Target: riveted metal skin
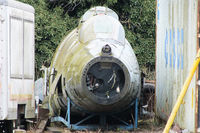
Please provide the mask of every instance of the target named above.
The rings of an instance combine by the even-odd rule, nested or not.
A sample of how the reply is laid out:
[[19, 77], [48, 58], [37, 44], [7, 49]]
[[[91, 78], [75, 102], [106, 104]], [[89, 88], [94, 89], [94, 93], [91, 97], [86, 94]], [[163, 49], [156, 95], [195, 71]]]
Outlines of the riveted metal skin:
[[[139, 66], [135, 55], [129, 43], [126, 39], [124, 30], [115, 13], [110, 9], [103, 7], [96, 7], [87, 11], [80, 20], [79, 26], [66, 36], [57, 49], [51, 64], [50, 71], [50, 79], [49, 102], [50, 112], [52, 116], [60, 114], [60, 110], [67, 110], [67, 97], [69, 97], [74, 104], [71, 108], [72, 112], [78, 109], [94, 113], [104, 113], [119, 112], [128, 107], [135, 99], [139, 97], [141, 87]], [[101, 50], [107, 45], [107, 53]], [[92, 86], [96, 83], [96, 87]], [[92, 78], [87, 78], [92, 75]], [[76, 108], [72, 109], [74, 105]], [[107, 86], [104, 88], [101, 86]]]

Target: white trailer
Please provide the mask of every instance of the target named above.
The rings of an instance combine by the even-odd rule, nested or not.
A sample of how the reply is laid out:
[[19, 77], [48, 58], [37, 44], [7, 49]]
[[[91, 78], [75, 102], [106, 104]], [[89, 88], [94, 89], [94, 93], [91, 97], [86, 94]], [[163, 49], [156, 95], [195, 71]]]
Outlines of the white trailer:
[[32, 6], [13, 0], [0, 0], [0, 120], [14, 120], [18, 119], [18, 114], [24, 114], [24, 118], [32, 118], [36, 116], [34, 112], [35, 108], [34, 95], [34, 9]]

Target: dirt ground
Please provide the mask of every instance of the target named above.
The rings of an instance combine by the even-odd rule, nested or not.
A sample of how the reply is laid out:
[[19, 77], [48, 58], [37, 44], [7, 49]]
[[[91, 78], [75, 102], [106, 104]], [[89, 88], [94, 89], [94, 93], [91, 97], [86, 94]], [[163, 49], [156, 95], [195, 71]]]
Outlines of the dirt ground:
[[158, 119], [152, 118], [148, 118], [150, 119], [143, 119], [138, 121], [138, 128], [133, 132], [136, 133], [162, 133], [163, 130], [165, 125], [165, 122], [162, 121]]
[[[163, 129], [164, 129], [165, 123], [163, 121], [153, 118], [143, 118], [138, 121], [138, 128], [133, 131], [128, 131], [120, 130], [116, 129], [115, 131], [104, 131], [100, 129], [95, 131], [90, 131], [86, 130], [82, 131], [70, 131], [69, 129], [62, 127], [47, 127], [46, 131], [43, 132], [46, 133], [162, 133]], [[28, 132], [26, 133], [35, 133], [30, 131]]]

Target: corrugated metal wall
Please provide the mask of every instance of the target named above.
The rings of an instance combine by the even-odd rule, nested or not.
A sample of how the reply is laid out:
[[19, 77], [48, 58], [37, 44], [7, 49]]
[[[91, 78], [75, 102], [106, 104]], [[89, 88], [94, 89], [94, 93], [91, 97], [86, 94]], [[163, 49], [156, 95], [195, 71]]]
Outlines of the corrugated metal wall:
[[[185, 80], [187, 78], [188, 74], [196, 55], [197, 51], [197, 18], [198, 16], [197, 12], [198, 8], [198, 0], [157, 0], [157, 28], [156, 32], [157, 36], [156, 41], [156, 109], [157, 115], [164, 119], [168, 118], [175, 103]], [[193, 79], [182, 104], [177, 114], [175, 121], [181, 128], [185, 128], [191, 131], [195, 131], [195, 109], [196, 81], [197, 76], [196, 73]]]

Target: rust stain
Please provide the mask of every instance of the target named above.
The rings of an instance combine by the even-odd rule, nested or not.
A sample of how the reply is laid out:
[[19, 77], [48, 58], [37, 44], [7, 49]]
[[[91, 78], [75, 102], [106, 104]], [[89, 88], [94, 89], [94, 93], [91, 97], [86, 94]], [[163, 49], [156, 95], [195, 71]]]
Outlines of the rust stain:
[[162, 112], [166, 118], [169, 118], [170, 115], [163, 109], [165, 108], [162, 108]]
[[32, 94], [11, 94], [11, 89], [12, 91], [11, 87], [12, 89], [11, 84], [9, 84], [8, 87], [10, 99], [10, 101], [22, 101], [31, 100], [32, 98]]
[[18, 101], [31, 100], [32, 98], [32, 94], [13, 94], [10, 96], [10, 100], [13, 101]]

